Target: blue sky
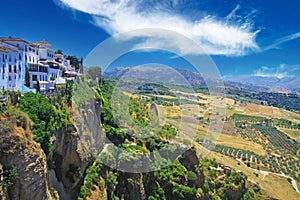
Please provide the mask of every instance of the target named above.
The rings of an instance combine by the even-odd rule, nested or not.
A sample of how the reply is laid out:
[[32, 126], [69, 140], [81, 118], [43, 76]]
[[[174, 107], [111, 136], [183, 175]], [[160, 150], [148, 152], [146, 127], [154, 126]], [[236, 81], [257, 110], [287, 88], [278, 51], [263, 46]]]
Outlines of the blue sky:
[[[66, 54], [71, 54], [85, 58], [93, 48], [111, 35], [140, 28], [163, 28], [177, 32], [190, 38], [204, 48], [218, 66], [222, 76], [253, 74], [265, 76], [275, 75], [279, 77], [300, 75], [300, 16], [299, 12], [300, 2], [296, 0], [263, 0], [242, 1], [228, 0], [166, 0], [162, 1], [154, 0], [141, 1], [127, 0], [42, 0], [38, 1], [30, 0], [12, 0], [1, 2], [0, 23], [1, 23], [0, 36], [4, 37], [8, 36], [24, 38], [29, 41], [35, 41], [46, 40], [52, 44], [53, 49], [63, 49]], [[124, 66], [144, 64], [146, 62], [160, 62], [178, 68], [187, 66], [183, 59], [177, 58], [168, 54], [160, 53], [152, 54], [148, 52], [131, 53], [114, 62], [114, 66]], [[181, 51], [185, 56], [191, 52]], [[166, 43], [161, 42], [158, 46]]]

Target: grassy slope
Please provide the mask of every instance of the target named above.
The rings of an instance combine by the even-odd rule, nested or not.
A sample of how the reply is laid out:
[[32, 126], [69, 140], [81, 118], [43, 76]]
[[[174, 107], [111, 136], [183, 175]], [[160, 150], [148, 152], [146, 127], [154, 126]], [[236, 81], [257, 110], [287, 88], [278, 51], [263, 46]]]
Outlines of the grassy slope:
[[254, 171], [253, 171], [249, 168], [241, 164], [239, 165], [237, 160], [234, 159], [224, 155], [215, 152], [211, 152], [206, 156], [211, 159], [215, 158], [218, 162], [222, 163], [235, 169], [243, 171], [248, 177], [250, 181], [258, 183], [266, 195], [276, 198], [284, 200], [288, 199], [291, 200], [295, 200], [300, 199], [300, 194], [299, 194], [293, 189], [292, 185], [288, 182], [286, 178], [270, 174], [265, 176], [261, 174], [258, 174], [258, 177], [256, 176]]

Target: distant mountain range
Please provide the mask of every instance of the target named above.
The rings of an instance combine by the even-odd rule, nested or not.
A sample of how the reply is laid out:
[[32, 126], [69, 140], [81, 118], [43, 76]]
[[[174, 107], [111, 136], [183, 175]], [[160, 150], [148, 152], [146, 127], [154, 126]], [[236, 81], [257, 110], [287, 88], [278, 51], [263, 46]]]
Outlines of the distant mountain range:
[[[209, 80], [217, 85], [223, 80], [224, 86], [228, 87], [248, 90], [260, 92], [295, 92], [300, 93], [300, 77], [288, 78], [283, 78], [281, 79], [274, 77], [244, 76], [240, 76], [228, 77], [224, 80], [211, 77], [187, 70], [177, 69], [178, 72], [184, 77], [186, 81], [192, 85], [206, 86], [206, 81], [204, 80]], [[138, 67], [121, 67], [115, 68], [108, 72], [103, 73], [105, 77], [122, 78], [126, 78], [130, 79], [135, 78], [152, 79], [166, 81], [171, 81], [170, 78], [171, 77], [169, 74], [174, 72], [170, 72], [167, 68], [159, 68], [157, 67], [153, 68], [140, 66]], [[175, 83], [179, 83], [178, 81]]]
[[281, 88], [290, 90], [300, 92], [300, 76], [292, 77], [286, 77], [282, 78], [274, 77], [254, 76], [242, 75], [244, 76], [239, 76], [227, 77], [226, 79], [231, 81], [238, 82], [244, 82], [242, 83], [257, 85], [270, 87], [275, 88]]

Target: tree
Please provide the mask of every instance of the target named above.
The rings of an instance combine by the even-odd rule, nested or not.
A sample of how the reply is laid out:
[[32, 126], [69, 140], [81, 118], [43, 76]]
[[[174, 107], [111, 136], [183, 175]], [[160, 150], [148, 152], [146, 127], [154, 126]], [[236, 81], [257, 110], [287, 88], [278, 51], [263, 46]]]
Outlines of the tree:
[[36, 88], [36, 92], [39, 93], [40, 91], [40, 86], [39, 81], [37, 81]]
[[55, 112], [54, 108], [48, 100], [40, 94], [26, 93], [19, 99], [19, 108], [24, 112], [28, 114], [30, 118], [33, 122], [32, 130], [34, 135], [34, 140], [39, 143], [47, 156], [51, 150], [52, 151], [53, 147], [51, 141], [52, 132], [56, 131], [62, 120], [59, 115]]
[[111, 197], [109, 198], [112, 199], [114, 198], [114, 192], [118, 183], [117, 179], [117, 175], [111, 171], [109, 171], [107, 178], [106, 185], [107, 183], [107, 189], [109, 193], [107, 194]]
[[59, 49], [54, 53], [59, 54], [63, 54], [63, 51], [60, 49]]
[[93, 79], [91, 80], [96, 80], [98, 77], [98, 82], [101, 78], [102, 70], [99, 66], [91, 66], [93, 67], [89, 67], [87, 71], [87, 74], [88, 78]]
[[188, 184], [190, 187], [194, 187], [196, 185], [197, 179], [197, 175], [192, 171], [188, 171]]
[[25, 76], [25, 85], [26, 87], [30, 87], [30, 76], [29, 71], [26, 67]]
[[75, 67], [76, 70], [80, 69], [80, 68], [82, 65], [82, 60], [80, 60], [75, 56], [70, 56], [70, 55], [65, 58], [68, 60], [70, 60], [70, 64], [74, 67]]
[[66, 86], [65, 90], [66, 100], [67, 104], [71, 105], [71, 103], [73, 92], [73, 86], [74, 82], [70, 80], [67, 80], [66, 82]]

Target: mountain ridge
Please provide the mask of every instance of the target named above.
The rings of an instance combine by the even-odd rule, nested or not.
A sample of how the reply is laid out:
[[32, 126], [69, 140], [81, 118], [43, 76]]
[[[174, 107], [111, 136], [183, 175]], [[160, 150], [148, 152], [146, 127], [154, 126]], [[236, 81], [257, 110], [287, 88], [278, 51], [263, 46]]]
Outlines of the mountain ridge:
[[300, 92], [300, 76], [286, 77], [278, 78], [280, 77], [272, 76], [266, 76], [248, 75], [242, 75], [238, 76], [226, 77], [225, 80], [231, 80], [235, 82], [239, 82], [243, 81], [248, 84], [256, 84], [264, 86], [272, 87], [277, 88], [282, 88], [287, 89], [293, 91]]
[[[228, 78], [224, 79], [211, 77], [210, 76], [201, 74], [187, 70], [181, 69], [176, 69], [191, 85], [206, 86], [206, 80], [210, 80], [209, 81], [217, 84], [218, 85], [223, 85], [223, 83], [225, 87], [231, 87], [233, 88], [249, 90], [257, 92], [267, 92], [290, 93], [300, 93], [300, 86], [295, 88], [290, 86], [297, 86], [298, 81], [300, 84], [300, 77], [297, 77], [297, 79], [291, 79], [288, 85], [284, 86], [284, 78], [281, 82], [281, 85], [267, 84], [263, 84], [262, 81], [258, 82], [259, 81], [247, 81], [247, 79], [243, 80], [242, 77], [240, 79], [232, 77], [232, 79]], [[145, 72], [145, 68], [149, 68], [150, 67], [140, 66], [135, 67], [131, 66], [124, 67], [118, 67], [111, 70], [102, 74], [106, 77], [117, 78], [135, 78], [132, 72], [133, 70], [136, 75], [139, 71], [141, 72]], [[165, 73], [165, 70], [155, 67], [155, 71], [156, 72], [160, 70]], [[127, 77], [129, 73], [131, 73], [131, 77]], [[274, 83], [277, 80], [273, 79]], [[149, 79], [152, 78], [150, 74]], [[150, 69], [154, 70], [154, 68]]]

